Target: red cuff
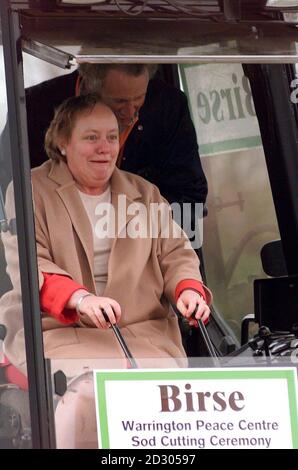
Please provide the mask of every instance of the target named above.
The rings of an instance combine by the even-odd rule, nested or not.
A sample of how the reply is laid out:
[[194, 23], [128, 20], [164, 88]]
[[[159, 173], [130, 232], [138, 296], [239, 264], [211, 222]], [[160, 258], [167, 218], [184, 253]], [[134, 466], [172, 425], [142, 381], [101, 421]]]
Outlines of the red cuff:
[[74, 292], [79, 289], [86, 289], [86, 287], [77, 283], [70, 278], [66, 276], [54, 274], [43, 273], [44, 279], [44, 283], [40, 292], [40, 304], [42, 310], [55, 318], [63, 324], [71, 324], [78, 321], [78, 316], [75, 310], [65, 308], [65, 306]]
[[177, 302], [179, 297], [183, 291], [188, 290], [193, 290], [199, 293], [203, 298], [207, 304], [208, 304], [210, 300], [210, 296], [209, 292], [205, 289], [203, 283], [199, 281], [192, 279], [187, 279], [180, 281], [177, 285], [175, 291], [175, 302]]
[[6, 369], [5, 372], [5, 376], [9, 383], [12, 383], [17, 385], [23, 390], [28, 390], [28, 382], [27, 377], [14, 366], [11, 364], [9, 364]]

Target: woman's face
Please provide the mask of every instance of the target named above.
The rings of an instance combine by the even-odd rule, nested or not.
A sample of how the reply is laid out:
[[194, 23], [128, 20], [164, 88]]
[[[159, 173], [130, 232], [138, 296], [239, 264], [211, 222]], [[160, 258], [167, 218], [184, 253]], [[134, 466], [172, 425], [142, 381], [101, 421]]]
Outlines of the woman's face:
[[115, 116], [109, 108], [101, 104], [97, 104], [90, 113], [89, 111], [77, 117], [69, 142], [62, 146], [66, 153], [66, 158], [69, 169], [73, 176], [79, 189], [83, 192], [94, 195], [99, 194], [105, 191], [107, 187], [115, 166], [119, 150], [119, 134], [117, 121]]

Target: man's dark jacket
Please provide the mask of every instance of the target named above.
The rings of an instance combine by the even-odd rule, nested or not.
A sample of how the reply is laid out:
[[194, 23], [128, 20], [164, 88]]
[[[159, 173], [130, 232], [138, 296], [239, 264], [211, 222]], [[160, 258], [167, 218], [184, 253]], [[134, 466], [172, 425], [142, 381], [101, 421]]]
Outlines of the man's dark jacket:
[[[199, 156], [195, 130], [191, 120], [186, 97], [181, 91], [157, 79], [151, 79], [149, 84], [145, 102], [139, 113], [139, 120], [126, 141], [121, 168], [140, 175], [147, 179], [159, 187], [161, 194], [170, 202], [205, 202], [207, 191], [207, 183], [202, 168]], [[75, 86], [77, 78], [77, 71], [47, 81], [27, 89], [26, 94], [29, 146], [31, 167], [40, 166], [47, 158], [44, 149], [44, 139], [45, 133], [54, 115], [54, 110], [67, 98], [75, 95]], [[1, 139], [6, 139], [7, 127]]]

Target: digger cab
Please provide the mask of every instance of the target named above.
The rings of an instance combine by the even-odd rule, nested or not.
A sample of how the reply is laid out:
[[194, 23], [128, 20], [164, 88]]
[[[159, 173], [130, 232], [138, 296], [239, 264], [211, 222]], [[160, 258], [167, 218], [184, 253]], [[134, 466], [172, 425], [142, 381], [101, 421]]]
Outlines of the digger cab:
[[[0, 294], [2, 301], [10, 305], [17, 330], [23, 330], [23, 335], [16, 337], [14, 329], [8, 329], [0, 312], [0, 448], [55, 448], [52, 393], [61, 391], [65, 385], [63, 375], [53, 375], [44, 359], [41, 326], [30, 169], [34, 166], [28, 148], [28, 127], [25, 88], [55, 77], [74, 73], [80, 63], [145, 63], [158, 64], [158, 78], [184, 91], [196, 131], [201, 161], [208, 183], [208, 195], [203, 214], [203, 241], [198, 250], [204, 280], [215, 296], [207, 332], [217, 357], [235, 356], [256, 332], [258, 327], [265, 324], [275, 330], [286, 330], [296, 337], [298, 329], [297, 279], [298, 267], [298, 2], [285, 2], [281, 0], [241, 1], [128, 1], [115, 2], [107, 1], [30, 0], [24, 1], [2, 0], [0, 7], [1, 32], [0, 65], [1, 95], [0, 130], [2, 137], [0, 152], [0, 233], [2, 241], [11, 238], [10, 252], [17, 255], [16, 276], [12, 277], [7, 265], [3, 245], [0, 241]], [[181, 322], [184, 344], [189, 358], [210, 356], [210, 350], [202, 332], [194, 331]], [[8, 213], [5, 203], [7, 188], [12, 180], [15, 204]], [[14, 346], [14, 355], [8, 359], [5, 353], [6, 343]], [[281, 296], [290, 299], [285, 309], [280, 301]], [[12, 364], [22, 373], [10, 372]]]

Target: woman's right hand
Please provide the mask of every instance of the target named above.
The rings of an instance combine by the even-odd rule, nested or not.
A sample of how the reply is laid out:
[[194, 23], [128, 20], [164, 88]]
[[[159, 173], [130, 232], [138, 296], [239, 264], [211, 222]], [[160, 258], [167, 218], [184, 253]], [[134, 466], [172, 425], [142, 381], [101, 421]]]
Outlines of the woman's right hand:
[[[75, 308], [80, 297], [85, 294], [85, 297], [80, 301], [79, 308], [79, 314], [82, 320], [87, 317], [92, 321], [97, 328], [106, 329], [110, 327], [110, 324], [115, 324], [119, 322], [121, 315], [121, 308], [118, 302], [113, 299], [106, 297], [102, 297], [91, 294], [89, 296], [87, 291], [81, 291], [81, 290], [74, 293], [69, 300], [68, 304], [68, 308]], [[102, 309], [105, 311], [108, 317], [109, 321], [105, 320]]]

